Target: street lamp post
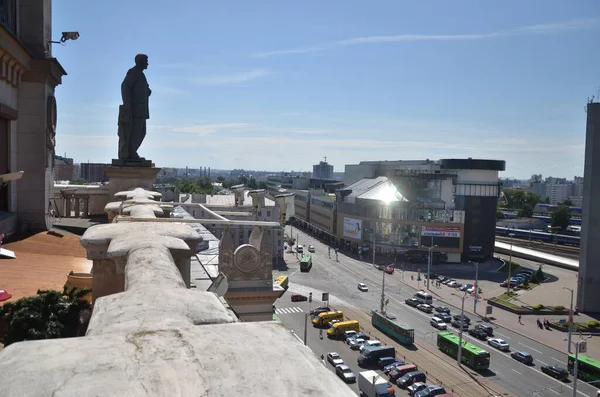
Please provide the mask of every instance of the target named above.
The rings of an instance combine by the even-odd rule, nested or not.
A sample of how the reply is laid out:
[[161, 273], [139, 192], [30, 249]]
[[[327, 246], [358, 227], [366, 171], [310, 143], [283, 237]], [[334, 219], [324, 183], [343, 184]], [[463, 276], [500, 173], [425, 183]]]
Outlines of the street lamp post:
[[478, 267], [479, 263], [477, 262], [470, 262], [470, 263], [475, 265], [476, 272], [475, 276], [474, 291], [475, 295], [474, 302], [474, 312], [476, 312], [476, 310], [478, 299], [478, 289], [479, 291], [478, 282]]
[[385, 267], [382, 272], [383, 273], [382, 278], [382, 288], [381, 293], [380, 312], [384, 314], [385, 296], [384, 292], [385, 286], [385, 276], [386, 272]]
[[577, 397], [577, 391], [578, 371], [578, 355], [581, 349], [581, 346], [585, 343], [588, 338], [589, 340], [592, 336], [593, 335], [589, 335], [588, 337], [575, 342], [574, 341], [575, 347], [575, 359], [573, 371], [573, 397]]
[[[433, 249], [439, 247], [436, 245], [431, 245], [430, 247], [422, 246], [428, 248], [429, 253], [428, 258], [427, 276], [427, 280], [426, 285], [427, 283], [427, 289], [430, 289], [430, 278], [432, 262], [432, 251]], [[433, 243], [433, 236], [431, 240], [431, 243]]]
[[466, 290], [462, 298], [461, 313], [460, 327], [459, 336], [459, 342], [457, 358], [457, 362], [459, 366], [461, 365], [462, 347], [462, 340], [464, 317], [464, 305], [465, 299], [467, 295]]
[[571, 353], [572, 334], [573, 318], [573, 302], [574, 290], [570, 288], [566, 287], [563, 287], [563, 289], [570, 291], [571, 298], [570, 299], [570, 306], [569, 315], [568, 322], [569, 320], [568, 337], [568, 352]]
[[509, 264], [508, 271], [507, 290], [507, 294], [511, 293], [510, 292], [511, 280], [512, 257], [513, 242], [512, 238], [516, 235], [513, 233], [509, 233], [509, 235], [508, 235], [511, 239], [510, 247]]

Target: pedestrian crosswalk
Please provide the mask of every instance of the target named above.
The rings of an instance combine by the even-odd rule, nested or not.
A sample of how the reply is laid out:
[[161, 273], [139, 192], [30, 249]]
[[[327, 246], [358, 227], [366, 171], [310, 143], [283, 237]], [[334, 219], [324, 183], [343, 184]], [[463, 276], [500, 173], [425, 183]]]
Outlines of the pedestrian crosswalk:
[[302, 308], [298, 307], [288, 307], [284, 308], [276, 308], [275, 313], [278, 314], [288, 314], [301, 313], [305, 311]]

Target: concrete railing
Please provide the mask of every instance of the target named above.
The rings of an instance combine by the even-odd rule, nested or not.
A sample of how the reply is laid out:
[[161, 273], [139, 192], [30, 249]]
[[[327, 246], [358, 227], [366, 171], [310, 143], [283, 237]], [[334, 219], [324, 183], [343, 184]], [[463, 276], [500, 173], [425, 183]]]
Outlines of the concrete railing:
[[[192, 396], [209, 394], [213, 396], [257, 396], [276, 395], [297, 396], [314, 395], [347, 396], [353, 393], [280, 323], [270, 321], [242, 323], [219, 297], [212, 293], [188, 289], [190, 257], [200, 239], [200, 235], [184, 223], [129, 222], [123, 214], [114, 223], [94, 226], [87, 230], [81, 240], [93, 262], [93, 288], [95, 302], [86, 337], [14, 343], [0, 352], [0, 395], [11, 396], [167, 396]], [[129, 207], [129, 212], [147, 218], [156, 217], [155, 211], [138, 211], [135, 204]], [[147, 200], [142, 191], [132, 195], [129, 200]]]

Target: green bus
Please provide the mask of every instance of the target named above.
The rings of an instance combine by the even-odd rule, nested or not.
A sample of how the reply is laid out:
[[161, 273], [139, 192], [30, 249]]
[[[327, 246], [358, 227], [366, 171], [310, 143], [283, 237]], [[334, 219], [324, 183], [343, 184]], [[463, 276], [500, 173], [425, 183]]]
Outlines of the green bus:
[[[467, 340], [463, 339], [462, 343], [461, 362], [471, 368], [477, 371], [482, 371], [489, 368], [490, 358], [490, 353], [469, 342]], [[454, 358], [457, 358], [459, 343], [459, 337], [450, 331], [437, 333], [437, 347], [443, 352]]]
[[312, 255], [310, 254], [305, 254], [302, 258], [300, 262], [300, 271], [303, 272], [309, 272], [312, 267]]
[[[600, 380], [600, 361], [587, 356], [586, 355], [578, 354], [577, 360], [578, 362], [578, 378], [586, 382], [592, 382]], [[570, 354], [568, 357], [568, 369], [569, 373], [574, 374], [575, 354]], [[598, 383], [595, 383], [594, 386], [598, 387]]]

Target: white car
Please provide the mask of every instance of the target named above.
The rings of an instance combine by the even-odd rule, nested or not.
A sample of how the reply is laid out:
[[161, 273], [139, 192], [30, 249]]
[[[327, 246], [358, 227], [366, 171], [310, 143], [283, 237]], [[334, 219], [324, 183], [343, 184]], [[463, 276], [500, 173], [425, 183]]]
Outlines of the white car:
[[461, 286], [461, 283], [458, 282], [454, 280], [453, 280], [446, 285], [453, 288], [456, 288]]
[[418, 309], [426, 313], [432, 313], [433, 311], [433, 306], [426, 304], [419, 304], [418, 306], [417, 304], [417, 309]]
[[446, 330], [447, 328], [447, 324], [441, 319], [437, 317], [432, 317], [430, 320], [430, 325], [440, 330]]
[[369, 341], [366, 341], [360, 346], [359, 351], [361, 352], [366, 348], [374, 347], [378, 347], [381, 346], [381, 342], [378, 340], [367, 340]]
[[509, 344], [502, 339], [498, 338], [491, 338], [487, 340], [489, 345], [498, 349], [502, 351], [509, 351], [510, 349]]
[[365, 340], [361, 338], [358, 338], [351, 341], [350, 341], [349, 345], [352, 351], [353, 350], [359, 350], [365, 342]]
[[344, 364], [343, 359], [342, 360], [338, 353], [334, 352], [331, 352], [327, 354], [327, 361], [335, 367], [339, 365], [343, 365]]
[[360, 291], [367, 292], [368, 290], [368, 286], [366, 284], [362, 283], [358, 283], [358, 288]]
[[417, 392], [427, 387], [427, 384], [422, 382], [415, 382], [407, 388], [409, 396], [414, 396], [416, 393]]
[[315, 251], [315, 247], [311, 245], [309, 245], [308, 250], [309, 252], [314, 253]]
[[340, 365], [336, 366], [336, 374], [343, 380], [347, 383], [351, 383], [356, 381], [356, 376], [352, 371], [347, 365]]

